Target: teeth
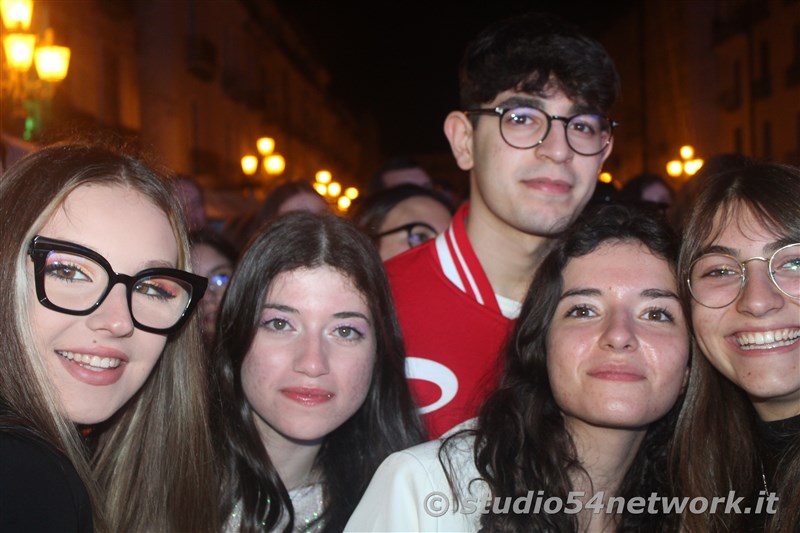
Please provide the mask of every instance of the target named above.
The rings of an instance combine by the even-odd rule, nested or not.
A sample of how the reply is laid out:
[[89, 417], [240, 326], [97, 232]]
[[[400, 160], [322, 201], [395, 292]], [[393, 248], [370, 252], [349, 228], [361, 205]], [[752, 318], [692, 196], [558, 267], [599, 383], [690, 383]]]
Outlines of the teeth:
[[115, 368], [119, 366], [120, 360], [116, 358], [105, 358], [90, 355], [64, 351], [56, 351], [59, 355], [71, 361], [73, 361], [82, 365], [102, 369]]
[[770, 331], [747, 333], [741, 333], [736, 335], [737, 342], [742, 349], [749, 350], [754, 349], [773, 348], [790, 345], [800, 338], [800, 328], [785, 329]]

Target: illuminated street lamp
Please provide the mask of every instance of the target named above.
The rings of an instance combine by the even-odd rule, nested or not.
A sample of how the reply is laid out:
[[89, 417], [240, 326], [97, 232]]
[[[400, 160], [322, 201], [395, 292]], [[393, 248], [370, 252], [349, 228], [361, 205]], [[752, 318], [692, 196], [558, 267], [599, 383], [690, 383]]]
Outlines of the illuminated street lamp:
[[[54, 84], [63, 81], [67, 75], [70, 61], [70, 48], [53, 45], [53, 31], [49, 28], [45, 30], [43, 38], [39, 40], [36, 34], [29, 31], [33, 13], [33, 0], [0, 0], [0, 14], [4, 28], [3, 47], [6, 59], [3, 63], [2, 86], [3, 99], [11, 102], [9, 113], [11, 117], [19, 116], [26, 117], [23, 139], [30, 140], [37, 126], [36, 119], [42, 113], [41, 105], [48, 102], [53, 98]], [[34, 64], [36, 76], [32, 75]]]
[[321, 170], [316, 173], [315, 178], [316, 182], [322, 184], [326, 184], [330, 183], [332, 179], [332, 173], [326, 170]]
[[35, 50], [34, 57], [36, 70], [40, 79], [45, 82], [56, 83], [62, 81], [67, 75], [71, 53], [69, 47], [59, 46], [41, 46]]
[[256, 144], [258, 152], [263, 156], [268, 156], [273, 153], [275, 146], [275, 142], [273, 138], [269, 137], [262, 137], [258, 139]]
[[332, 182], [327, 187], [328, 191], [328, 195], [332, 197], [338, 197], [341, 193], [342, 189], [341, 185], [337, 182]]
[[285, 169], [285, 159], [279, 154], [272, 154], [265, 159], [263, 164], [264, 168], [268, 175], [272, 176], [275, 175], [280, 175]]
[[23, 31], [28, 31], [31, 23], [33, 10], [33, 4], [32, 0], [0, 0], [0, 15], [2, 18], [4, 26], [7, 31], [12, 31], [18, 27]]
[[679, 153], [682, 160], [674, 160], [667, 162], [666, 169], [668, 175], [674, 178], [683, 177], [685, 180], [692, 176], [702, 167], [704, 163], [703, 159], [694, 158], [695, 152], [693, 147], [689, 145], [685, 145], [680, 148]]
[[241, 166], [244, 173], [248, 176], [254, 175], [258, 168], [258, 158], [253, 155], [246, 155], [241, 158]]

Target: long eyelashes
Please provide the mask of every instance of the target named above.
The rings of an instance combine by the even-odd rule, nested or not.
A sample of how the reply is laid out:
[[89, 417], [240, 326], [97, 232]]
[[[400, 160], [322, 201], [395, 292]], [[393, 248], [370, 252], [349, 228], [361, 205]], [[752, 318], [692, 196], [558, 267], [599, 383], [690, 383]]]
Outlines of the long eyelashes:
[[648, 308], [642, 316], [647, 317], [648, 320], [652, 320], [666, 322], [674, 322], [674, 315], [670, 311], [665, 308], [661, 307], [652, 307]]

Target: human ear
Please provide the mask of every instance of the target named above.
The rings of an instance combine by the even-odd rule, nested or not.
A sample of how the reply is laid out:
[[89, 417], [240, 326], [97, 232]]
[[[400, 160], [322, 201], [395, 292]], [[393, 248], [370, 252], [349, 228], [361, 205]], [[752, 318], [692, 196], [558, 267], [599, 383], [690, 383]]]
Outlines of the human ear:
[[468, 171], [473, 167], [473, 148], [472, 144], [473, 132], [472, 124], [469, 118], [461, 111], [452, 111], [446, 118], [444, 124], [444, 132], [450, 144], [453, 155], [459, 168]]
[[598, 174], [602, 171], [603, 164], [607, 159], [610, 155], [613, 149], [614, 142], [614, 138], [612, 137], [609, 142], [609, 144], [605, 147], [601, 153], [602, 157], [600, 162]]

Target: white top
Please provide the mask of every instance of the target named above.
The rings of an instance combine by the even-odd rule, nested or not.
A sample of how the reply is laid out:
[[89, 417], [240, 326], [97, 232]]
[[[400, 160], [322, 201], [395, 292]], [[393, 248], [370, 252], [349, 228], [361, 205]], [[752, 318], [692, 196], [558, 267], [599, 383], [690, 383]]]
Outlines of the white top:
[[459, 498], [454, 497], [439, 459], [440, 440], [435, 440], [392, 454], [380, 465], [360, 502], [345, 527], [345, 532], [462, 532], [479, 531], [482, 503], [488, 499], [488, 488], [484, 481], [468, 482], [479, 477], [472, 458], [474, 437], [459, 437], [448, 449], [453, 470], [457, 473]]

